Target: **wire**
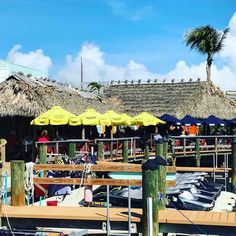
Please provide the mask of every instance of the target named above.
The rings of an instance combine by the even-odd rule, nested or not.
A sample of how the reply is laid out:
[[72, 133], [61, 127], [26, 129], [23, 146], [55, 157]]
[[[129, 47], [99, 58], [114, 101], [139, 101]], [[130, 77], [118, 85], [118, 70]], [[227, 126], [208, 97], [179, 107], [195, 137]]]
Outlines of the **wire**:
[[176, 206], [170, 201], [166, 198], [164, 194], [160, 193], [159, 196], [158, 203], [164, 199], [166, 199], [166, 201], [174, 207], [180, 214], [192, 224], [195, 228], [199, 230], [201, 234], [209, 235], [207, 233], [198, 226], [193, 223], [183, 212], [176, 208]]

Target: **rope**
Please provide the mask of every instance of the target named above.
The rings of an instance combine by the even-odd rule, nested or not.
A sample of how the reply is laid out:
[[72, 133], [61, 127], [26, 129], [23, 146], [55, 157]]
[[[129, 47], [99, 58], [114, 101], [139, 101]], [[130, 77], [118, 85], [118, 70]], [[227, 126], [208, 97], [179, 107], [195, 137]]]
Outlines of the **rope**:
[[34, 163], [33, 162], [29, 162], [25, 164], [26, 169], [24, 175], [24, 182], [26, 194], [25, 193], [25, 197], [28, 201], [28, 197], [33, 198], [34, 192], [34, 188], [33, 177], [34, 177], [33, 173], [33, 169]]
[[[7, 224], [9, 228], [12, 235], [15, 236], [12, 230], [12, 229], [8, 216], [6, 208], [6, 204], [2, 204], [4, 205], [5, 215], [7, 222]], [[4, 194], [4, 190], [2, 187], [0, 194], [0, 200], [3, 201]], [[4, 178], [8, 176], [2, 175], [1, 176], [1, 180], [3, 183]]]
[[160, 201], [164, 200], [162, 199], [166, 200], [166, 202], [173, 206], [179, 213], [193, 225], [201, 234], [209, 235], [207, 233], [198, 226], [193, 223], [183, 212], [176, 208], [174, 204], [166, 198], [164, 194], [160, 193], [159, 192], [159, 197], [157, 202], [158, 202], [159, 205]]

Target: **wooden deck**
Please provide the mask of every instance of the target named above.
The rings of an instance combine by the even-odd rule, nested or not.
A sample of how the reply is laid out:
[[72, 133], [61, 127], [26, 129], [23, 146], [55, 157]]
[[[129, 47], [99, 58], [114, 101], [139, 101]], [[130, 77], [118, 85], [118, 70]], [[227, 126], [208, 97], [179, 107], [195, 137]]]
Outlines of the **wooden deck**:
[[[2, 217], [6, 217], [6, 214], [10, 218], [24, 218], [57, 219], [73, 220], [100, 221], [106, 221], [106, 208], [92, 207], [58, 207], [40, 206], [42, 207], [34, 206], [21, 206], [17, 207], [11, 206], [2, 207]], [[195, 224], [200, 225], [227, 226], [232, 226], [236, 227], [236, 212], [218, 212], [196, 211], [187, 211], [185, 210], [179, 211], [172, 209], [167, 209], [165, 210], [161, 210], [159, 216], [159, 222], [162, 223], [185, 224], [193, 224], [189, 221], [191, 221]], [[110, 221], [128, 221], [128, 208], [110, 208], [109, 211], [110, 217]], [[142, 209], [138, 209], [134, 208], [136, 209], [132, 209], [132, 222], [141, 222]], [[188, 220], [181, 214], [183, 214], [190, 220]]]

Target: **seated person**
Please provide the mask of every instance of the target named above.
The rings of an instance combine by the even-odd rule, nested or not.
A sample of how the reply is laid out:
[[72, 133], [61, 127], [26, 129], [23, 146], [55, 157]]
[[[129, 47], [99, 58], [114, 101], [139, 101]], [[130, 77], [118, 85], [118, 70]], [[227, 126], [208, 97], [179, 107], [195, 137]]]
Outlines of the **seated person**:
[[154, 141], [157, 142], [162, 140], [162, 135], [161, 137], [160, 133], [156, 132], [156, 133], [153, 138]]

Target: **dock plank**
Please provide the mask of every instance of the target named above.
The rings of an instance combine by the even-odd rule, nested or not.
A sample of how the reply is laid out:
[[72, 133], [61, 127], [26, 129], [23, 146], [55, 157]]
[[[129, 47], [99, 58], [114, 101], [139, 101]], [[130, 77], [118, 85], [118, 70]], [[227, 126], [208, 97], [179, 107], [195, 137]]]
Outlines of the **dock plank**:
[[[33, 218], [38, 219], [55, 219], [62, 220], [62, 219], [94, 221], [105, 221], [107, 208], [89, 207], [66, 207], [38, 206], [21, 206], [17, 207], [9, 206], [2, 206], [2, 216], [4, 217], [8, 216], [10, 218], [25, 218], [29, 219]], [[189, 211], [183, 210], [179, 211], [172, 209], [168, 209], [164, 210], [161, 210], [159, 214], [159, 223], [186, 224], [191, 224], [193, 223], [199, 225], [224, 226], [231, 226], [236, 227], [236, 212], [215, 212], [193, 211]], [[109, 211], [111, 221], [128, 221], [128, 208], [110, 208], [110, 213]], [[132, 222], [141, 222], [142, 213], [142, 209], [133, 208], [131, 211], [132, 213]]]

